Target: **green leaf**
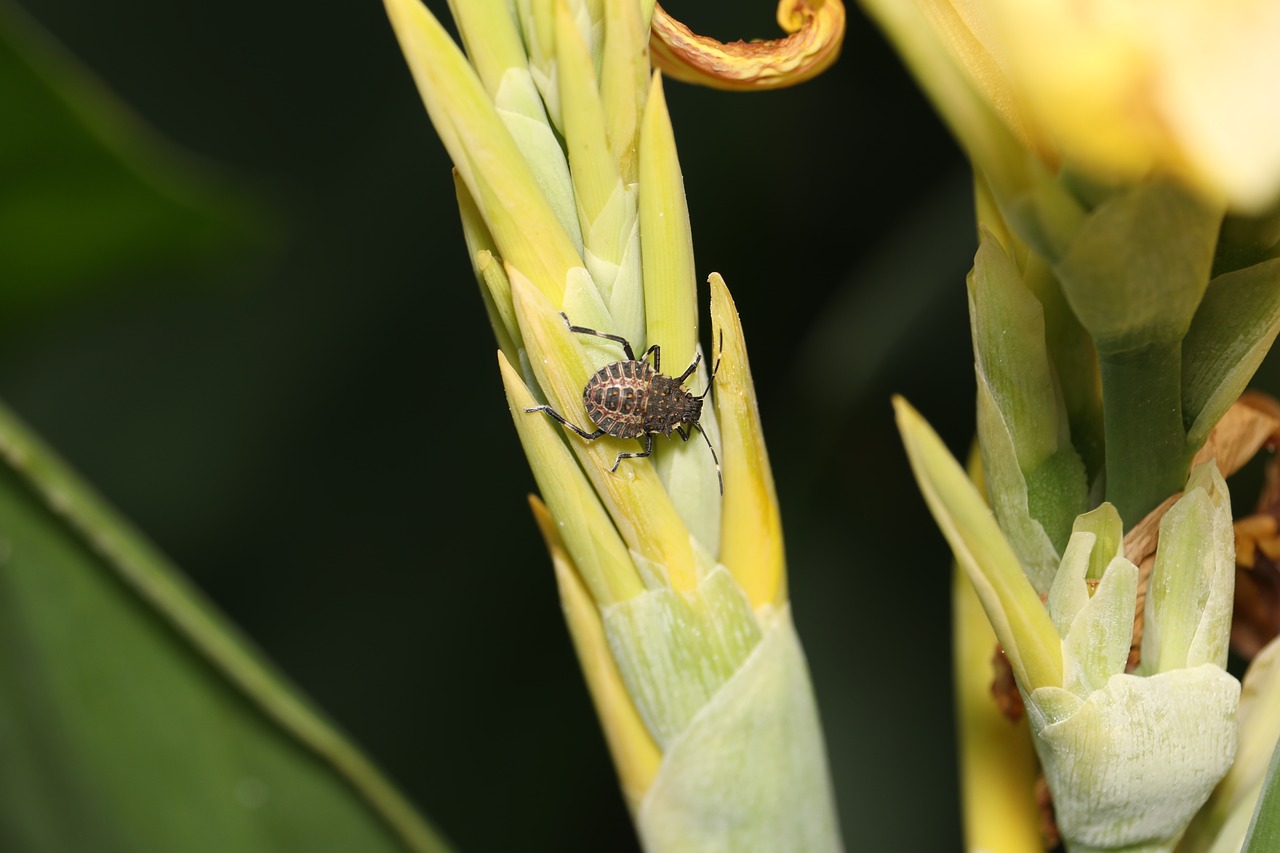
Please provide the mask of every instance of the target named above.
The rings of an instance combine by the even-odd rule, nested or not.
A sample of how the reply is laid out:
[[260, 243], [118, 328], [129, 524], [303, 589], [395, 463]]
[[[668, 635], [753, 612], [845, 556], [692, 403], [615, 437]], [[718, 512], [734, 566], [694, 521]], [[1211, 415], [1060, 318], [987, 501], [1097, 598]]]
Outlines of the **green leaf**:
[[1025, 574], [1037, 591], [1047, 590], [1052, 581], [1061, 556], [1040, 522], [1031, 511], [1027, 479], [1017, 464], [1014, 439], [981, 372], [977, 377], [977, 425], [983, 460], [983, 467], [986, 490], [1000, 527], [1015, 552]]
[[1104, 503], [1093, 510], [1078, 517], [1073, 524], [1073, 533], [1087, 532], [1095, 535], [1096, 543], [1090, 555], [1090, 563], [1085, 577], [1094, 580], [1101, 580], [1113, 559], [1123, 556], [1123, 525], [1117, 512], [1112, 505]]
[[[1110, 563], [1093, 595], [1086, 594], [1082, 608], [1063, 637], [1064, 666], [1066, 671], [1064, 686], [1085, 699], [1095, 690], [1102, 690], [1111, 677], [1123, 673], [1130, 650], [1133, 617], [1138, 583], [1138, 568], [1122, 557], [1117, 557]], [[1083, 574], [1077, 577], [1079, 588], [1084, 589]]]
[[1266, 853], [1280, 849], [1280, 744], [1273, 753], [1258, 805], [1241, 853]]
[[1045, 324], [1041, 305], [1021, 282], [1017, 269], [991, 234], [985, 232], [968, 280], [970, 316], [977, 367], [989, 385], [1014, 434], [1019, 467], [1025, 471], [1037, 468], [1058, 450], [1062, 441], [1059, 434], [1065, 427], [1065, 414], [1045, 348]]
[[1249, 216], [1228, 214], [1224, 219], [1220, 234], [1214, 266], [1214, 276], [1248, 267], [1267, 259], [1277, 257], [1276, 249], [1280, 247], [1280, 202], [1261, 215]]
[[985, 233], [968, 280], [970, 314], [979, 392], [979, 434], [993, 507], [1038, 592], [1047, 592], [1076, 516], [1087, 509], [1087, 487], [1084, 466], [1072, 445], [1063, 398], [1046, 349], [1046, 329], [1043, 306], [1022, 282], [1017, 269], [993, 235]]
[[1196, 467], [1187, 482], [1185, 492], [1160, 520], [1159, 545], [1146, 592], [1141, 657], [1137, 674], [1146, 675], [1210, 663], [1224, 669], [1226, 665], [1231, 622], [1235, 567], [1233, 530], [1229, 492], [1216, 464], [1212, 460]]
[[1182, 343], [1207, 287], [1223, 212], [1168, 182], [1154, 182], [1118, 191], [1091, 211], [1054, 269], [1070, 306], [1093, 339], [1098, 353], [1104, 410], [1106, 497], [1129, 525], [1134, 524], [1182, 485], [1190, 462], [1182, 413]]
[[927, 504], [962, 569], [966, 572], [1002, 645], [1021, 688], [1028, 692], [1042, 686], [1061, 686], [1063, 674], [1060, 637], [1034, 588], [1026, 577], [1015, 554], [972, 482], [925, 420], [903, 398], [893, 398], [898, 426], [915, 477]]
[[1109, 198], [1088, 215], [1056, 270], [1072, 308], [1103, 353], [1125, 352], [1179, 340], [1184, 336], [1208, 283], [1222, 211], [1206, 206], [1185, 191], [1166, 182], [1141, 185]]
[[1051, 268], [1040, 255], [1029, 253], [1024, 264], [1020, 265], [1022, 281], [1043, 306], [1046, 348], [1059, 384], [1068, 420], [1071, 443], [1085, 464], [1087, 480], [1091, 485], [1104, 469], [1104, 428], [1097, 353], [1091, 337], [1072, 311], [1061, 286]]
[[277, 674], [158, 552], [107, 506], [5, 409], [0, 410], [0, 849], [30, 851], [281, 851], [433, 851], [446, 849], [437, 836], [372, 765]]
[[0, 4], [0, 103], [4, 103], [4, 130], [0, 134], [0, 307], [7, 323], [21, 320], [15, 309], [32, 308], [94, 288], [139, 280], [172, 269], [224, 256], [227, 250], [260, 242], [264, 224], [244, 201], [218, 185], [226, 179], [191, 161], [149, 129], [14, 4]]
[[1280, 258], [1219, 276], [1211, 281], [1182, 346], [1183, 394], [1183, 417], [1189, 428], [1187, 439], [1189, 450], [1198, 450], [1213, 427], [1243, 391], [1272, 345], [1280, 328]]

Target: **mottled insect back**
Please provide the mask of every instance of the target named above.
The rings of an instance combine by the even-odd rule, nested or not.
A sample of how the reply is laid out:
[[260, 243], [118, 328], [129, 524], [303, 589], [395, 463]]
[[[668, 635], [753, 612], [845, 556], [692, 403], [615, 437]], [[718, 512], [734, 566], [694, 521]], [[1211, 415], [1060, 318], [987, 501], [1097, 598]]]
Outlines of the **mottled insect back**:
[[614, 362], [602, 368], [590, 379], [584, 391], [584, 405], [591, 420], [608, 435], [623, 438], [639, 438], [645, 431], [645, 414], [648, 395], [654, 380], [660, 376], [644, 361]]
[[[542, 411], [589, 442], [604, 436], [640, 439], [645, 445], [642, 451], [619, 454], [610, 471], [615, 471], [623, 459], [651, 456], [654, 434], [670, 435], [674, 430], [685, 442], [690, 437], [684, 426], [698, 429], [706, 442], [716, 466], [722, 494], [723, 480], [715, 450], [699, 423], [704, 398], [712, 386], [695, 396], [682, 385], [696, 370], [701, 358], [700, 353], [679, 377], [669, 377], [660, 373], [660, 345], [653, 345], [637, 359], [629, 342], [623, 337], [569, 324], [568, 317], [563, 314], [571, 332], [590, 335], [616, 342], [622, 346], [627, 359], [606, 365], [589, 378], [583, 392], [583, 403], [588, 416], [597, 428], [593, 433], [578, 427], [548, 405], [527, 408], [526, 412]], [[713, 381], [718, 362], [710, 377]], [[646, 360], [651, 354], [653, 365]]]

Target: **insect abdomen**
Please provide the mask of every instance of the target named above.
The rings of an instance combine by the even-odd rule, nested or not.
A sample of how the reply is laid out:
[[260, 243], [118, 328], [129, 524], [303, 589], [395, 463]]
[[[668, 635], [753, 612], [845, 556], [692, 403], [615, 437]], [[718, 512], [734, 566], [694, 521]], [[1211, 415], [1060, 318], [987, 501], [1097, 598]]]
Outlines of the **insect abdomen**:
[[621, 438], [637, 438], [645, 432], [645, 414], [649, 392], [654, 375], [652, 368], [646, 362], [624, 361], [606, 365], [590, 378], [584, 390], [584, 406], [588, 415], [595, 424], [609, 435]]

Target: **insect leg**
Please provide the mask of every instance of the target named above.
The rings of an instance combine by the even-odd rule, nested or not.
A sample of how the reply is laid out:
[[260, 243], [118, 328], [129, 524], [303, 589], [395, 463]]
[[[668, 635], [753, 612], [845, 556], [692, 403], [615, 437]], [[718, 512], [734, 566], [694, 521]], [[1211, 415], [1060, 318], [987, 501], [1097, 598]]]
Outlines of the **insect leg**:
[[694, 362], [686, 368], [684, 372], [676, 377], [676, 382], [677, 386], [682, 386], [687, 378], [694, 374], [694, 370], [698, 370], [699, 363], [703, 358], [703, 353], [699, 352], [694, 358]]
[[632, 361], [636, 360], [631, 344], [622, 336], [605, 333], [590, 328], [572, 325], [563, 311], [561, 315], [565, 320], [568, 328], [571, 332], [590, 335], [598, 337], [612, 341], [621, 345], [623, 348], [628, 360]]
[[525, 409], [526, 413], [542, 411], [558, 422], [572, 430], [586, 440], [590, 441], [601, 437], [606, 434], [604, 430], [599, 428], [594, 432], [590, 433], [570, 422], [563, 416], [548, 405], [541, 405]]
[[644, 435], [645, 445], [645, 450], [637, 452], [620, 453], [610, 471], [615, 473], [618, 466], [624, 458], [641, 458], [650, 456], [653, 446], [653, 434], [649, 433]]
[[652, 353], [653, 357], [653, 368], [655, 372], [660, 372], [660, 345], [654, 344], [649, 347], [641, 357], [641, 362]]
[[[717, 473], [719, 482], [720, 494], [723, 495], [723, 477], [718, 457], [714, 448], [711, 443], [707, 434], [700, 424], [694, 423], [689, 426], [696, 428], [703, 437], [710, 451], [717, 469]], [[676, 425], [675, 430], [685, 442], [690, 438], [689, 433], [684, 429], [683, 425]]]

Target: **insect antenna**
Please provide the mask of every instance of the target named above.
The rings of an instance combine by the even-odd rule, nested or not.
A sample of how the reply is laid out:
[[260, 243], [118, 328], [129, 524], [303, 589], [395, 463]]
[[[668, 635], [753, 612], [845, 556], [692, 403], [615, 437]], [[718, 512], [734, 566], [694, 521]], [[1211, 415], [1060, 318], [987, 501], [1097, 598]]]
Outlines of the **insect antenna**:
[[719, 490], [722, 497], [724, 492], [723, 485], [723, 477], [721, 467], [715, 450], [711, 443], [707, 434], [700, 424], [693, 424], [703, 437], [710, 451], [717, 469], [717, 473], [719, 484]]
[[[710, 392], [719, 369], [723, 353], [723, 329], [721, 329], [717, 349], [717, 359], [709, 378], [707, 387], [699, 394], [693, 397], [700, 400], [706, 397]], [[699, 423], [695, 422], [691, 425], [696, 427], [706, 443], [716, 466], [720, 493], [723, 497], [723, 475], [718, 456], [706, 432]]]
[[[717, 348], [717, 359], [710, 376], [707, 387], [702, 393], [695, 395], [695, 399], [704, 399], [710, 391], [721, 363], [723, 346], [723, 329], [720, 329], [719, 342]], [[713, 450], [713, 456], [715, 455]]]

